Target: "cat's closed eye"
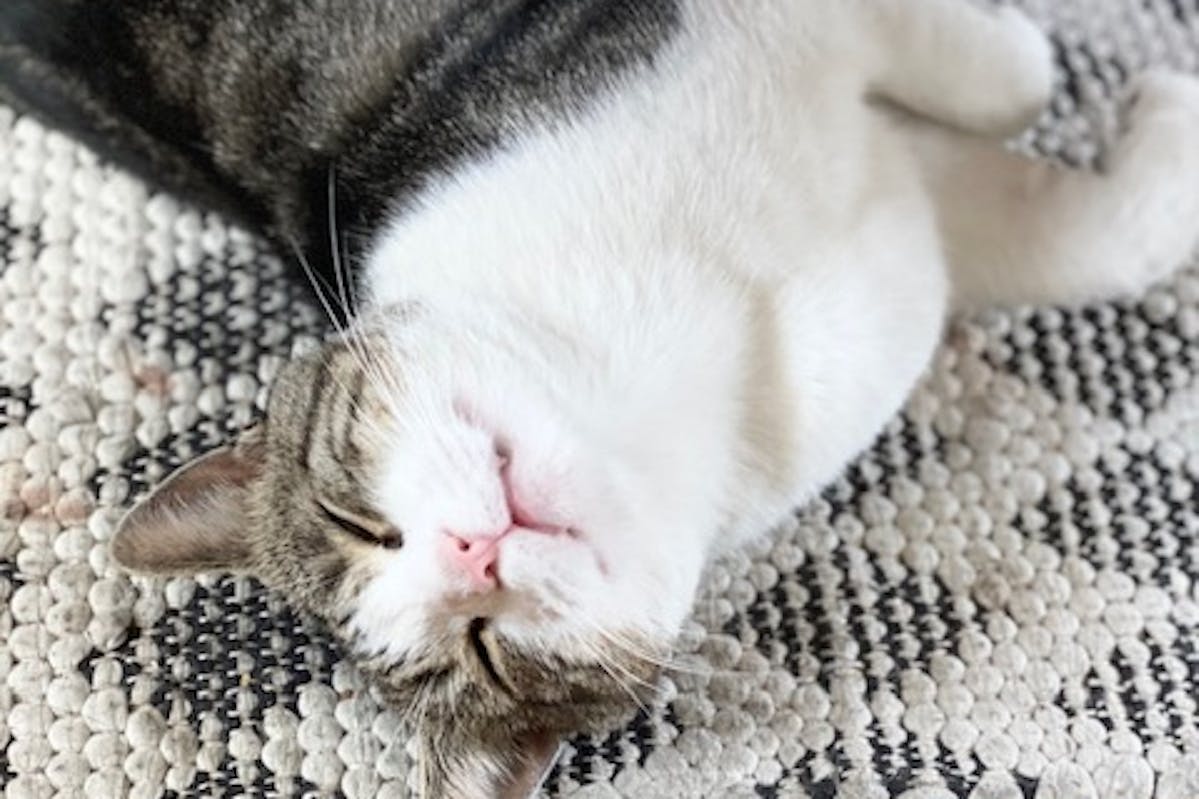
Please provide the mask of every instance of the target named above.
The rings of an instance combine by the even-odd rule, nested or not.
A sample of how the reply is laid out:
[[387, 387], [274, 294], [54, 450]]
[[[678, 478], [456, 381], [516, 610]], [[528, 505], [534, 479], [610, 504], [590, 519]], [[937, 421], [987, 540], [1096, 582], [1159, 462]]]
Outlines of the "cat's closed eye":
[[348, 510], [324, 498], [317, 498], [315, 502], [323, 518], [337, 527], [340, 531], [357, 540], [364, 543], [389, 549], [400, 549], [403, 544], [402, 534], [391, 525]]

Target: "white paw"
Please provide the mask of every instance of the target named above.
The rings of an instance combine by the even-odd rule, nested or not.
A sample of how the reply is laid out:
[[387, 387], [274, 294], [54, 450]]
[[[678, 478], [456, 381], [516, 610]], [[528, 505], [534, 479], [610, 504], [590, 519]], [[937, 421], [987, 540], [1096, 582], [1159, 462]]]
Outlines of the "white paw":
[[1199, 197], [1199, 77], [1165, 70], [1153, 70], [1140, 75], [1132, 84], [1132, 97], [1127, 115], [1127, 131], [1116, 145], [1111, 168], [1131, 171], [1128, 178], [1137, 179], [1137, 172], [1144, 173], [1145, 180], [1151, 177], [1161, 180], [1164, 175], [1174, 174], [1173, 182], [1179, 182], [1178, 176], [1190, 174], [1196, 179], [1195, 192]]
[[1122, 218], [1114, 218], [1111, 223], [1120, 225], [1125, 219], [1138, 221], [1129, 234], [1136, 237], [1135, 245], [1142, 264], [1142, 274], [1127, 276], [1142, 287], [1167, 276], [1192, 258], [1199, 243], [1199, 78], [1169, 71], [1155, 70], [1144, 74], [1133, 83], [1134, 95], [1128, 119], [1129, 129], [1114, 149], [1106, 170], [1113, 189], [1124, 199]]
[[1000, 28], [999, 35], [1007, 39], [1013, 58], [1012, 63], [1004, 66], [1011, 71], [1012, 76], [1006, 90], [1010, 117], [1002, 122], [1001, 131], [1009, 135], [1015, 135], [1034, 125], [1051, 101], [1054, 88], [1054, 54], [1049, 38], [1043, 29], [1023, 12], [1005, 5], [996, 11], [997, 24]]

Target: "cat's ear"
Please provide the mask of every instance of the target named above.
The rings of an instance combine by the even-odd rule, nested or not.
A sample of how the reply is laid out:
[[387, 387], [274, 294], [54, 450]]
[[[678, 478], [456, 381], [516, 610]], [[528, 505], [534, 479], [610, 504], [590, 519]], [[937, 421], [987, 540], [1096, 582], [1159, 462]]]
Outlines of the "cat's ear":
[[450, 742], [427, 735], [421, 737], [417, 760], [419, 795], [423, 799], [529, 799], [535, 795], [557, 759], [560, 749], [560, 739], [554, 734], [533, 732], [516, 736], [498, 745], [469, 744], [459, 741]]
[[184, 575], [207, 571], [241, 571], [250, 565], [247, 522], [250, 487], [262, 474], [265, 464], [265, 449], [256, 429], [243, 434], [236, 444], [215, 450], [180, 468], [130, 511], [120, 523], [111, 545], [111, 553], [118, 564], [135, 573], [159, 575]]

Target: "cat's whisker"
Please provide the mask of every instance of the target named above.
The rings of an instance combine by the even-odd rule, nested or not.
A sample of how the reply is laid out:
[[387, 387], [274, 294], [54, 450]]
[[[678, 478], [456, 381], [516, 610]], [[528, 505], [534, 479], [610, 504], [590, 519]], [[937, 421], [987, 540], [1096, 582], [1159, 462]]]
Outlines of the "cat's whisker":
[[[326, 294], [333, 289], [325, 286], [296, 242], [291, 242], [296, 257], [312, 287], [317, 298], [338, 335], [345, 341], [356, 362], [379, 396], [387, 396], [386, 387], [378, 369], [371, 369], [365, 357], [364, 351], [352, 346], [353, 336], [339, 320]], [[360, 416], [374, 435], [384, 436], [385, 432], [373, 425], [368, 414]], [[360, 410], [359, 398], [338, 380], [339, 386], [345, 391], [354, 405]]]
[[[606, 654], [588, 640], [575, 635], [575, 640], [613, 681], [623, 691], [628, 694], [637, 706], [644, 712], [648, 712], [648, 708], [637, 694], [630, 686], [629, 682], [621, 679], [613, 669], [615, 665]], [[644, 683], [633, 676], [632, 680]]]
[[587, 648], [597, 657], [601, 655], [604, 657], [607, 664], [621, 672], [629, 682], [639, 685], [651, 691], [656, 691], [656, 686], [635, 674], [628, 668], [612, 657], [610, 653], [605, 652], [594, 644], [594, 642], [588, 641], [586, 644]]
[[618, 633], [608, 629], [572, 603], [569, 610], [570, 614], [584, 624], [590, 627], [595, 633], [626, 653], [656, 665], [664, 665], [663, 661], [639, 650], [630, 640], [624, 638]]
[[393, 401], [397, 399], [400, 395], [398, 383], [394, 375], [381, 364], [380, 359], [372, 354], [372, 350], [366, 346], [364, 334], [359, 329], [345, 334], [344, 338], [348, 347], [355, 356], [360, 369], [370, 382], [373, 389], [382, 398]]
[[593, 629], [595, 633], [630, 656], [647, 662], [673, 673], [702, 677], [709, 677], [717, 675], [735, 675], [739, 673], [734, 670], [718, 669], [708, 664], [691, 665], [669, 655], [660, 655], [648, 652], [618, 631], [607, 629], [592, 618], [583, 613], [578, 613], [577, 608], [572, 610], [572, 616]]
[[[350, 339], [350, 334], [345, 324], [340, 321], [329, 298], [332, 293], [332, 288], [326, 285], [313, 268], [310, 262], [297, 242], [292, 241], [291, 246], [295, 256], [312, 287], [318, 301], [338, 336], [344, 339]], [[365, 369], [365, 364], [359, 364]]]
[[660, 668], [666, 671], [697, 676], [710, 676], [715, 672], [710, 668], [699, 668], [688, 666], [673, 658], [644, 651], [638, 645], [614, 631], [606, 629], [589, 617], [582, 616], [580, 620], [587, 624], [601, 637], [607, 642], [629, 656]]
[[360, 367], [367, 373], [373, 376], [372, 385], [383, 394], [381, 390], [384, 385], [393, 391], [399, 390], [393, 379], [389, 379], [388, 374], [371, 356], [361, 329], [350, 322], [354, 317], [354, 310], [358, 304], [354, 294], [354, 287], [343, 252], [337, 226], [337, 206], [336, 167], [330, 163], [327, 182], [327, 212], [330, 253], [337, 293], [347, 324], [341, 331], [347, 346], [355, 352]]
[[365, 333], [358, 327], [344, 333], [344, 338], [348, 347], [355, 355], [359, 366], [380, 398], [389, 402], [394, 406], [403, 395], [396, 370], [387, 368], [380, 354], [366, 344]]
[[[700, 659], [696, 661], [686, 662], [676, 657], [663, 660], [657, 659], [651, 655], [626, 648], [626, 652], [631, 656], [638, 657], [660, 666], [665, 671], [676, 674], [696, 677], [709, 678], [716, 676], [736, 676], [743, 673], [733, 669], [723, 669], [714, 667]], [[623, 645], [618, 641], [610, 641], [617, 646]]]
[[615, 658], [592, 645], [590, 649], [592, 656], [599, 662], [608, 664], [606, 670], [609, 674], [613, 674], [613, 670], [617, 671], [625, 678], [622, 687], [633, 697], [639, 709], [648, 712], [648, 707], [630, 686], [639, 686], [652, 694], [657, 693], [658, 687], [633, 673]]
[[340, 238], [337, 228], [336, 171], [335, 166], [331, 163], [328, 170], [327, 191], [327, 207], [330, 250], [333, 267], [333, 272], [342, 309], [347, 320], [353, 317], [353, 312], [346, 286], [350, 283], [348, 272], [343, 274], [345, 265], [343, 261]]
[[579, 620], [583, 624], [591, 628], [594, 633], [615, 648], [632, 658], [666, 670], [674, 671], [678, 673], [693, 673], [701, 676], [710, 672], [690, 669], [670, 659], [668, 655], [660, 655], [644, 651], [639, 645], [615, 631], [607, 629], [576, 605], [565, 600], [569, 593], [564, 586], [558, 585], [556, 580], [547, 579], [543, 584], [546, 589], [553, 592], [560, 600], [564, 606], [561, 612]]
[[703, 675], [709, 674], [711, 670], [699, 669], [688, 666], [679, 661], [668, 656], [661, 656], [649, 653], [636, 647], [632, 643], [614, 636], [599, 629], [599, 634], [603, 636], [607, 642], [619, 649], [629, 656], [669, 672]]

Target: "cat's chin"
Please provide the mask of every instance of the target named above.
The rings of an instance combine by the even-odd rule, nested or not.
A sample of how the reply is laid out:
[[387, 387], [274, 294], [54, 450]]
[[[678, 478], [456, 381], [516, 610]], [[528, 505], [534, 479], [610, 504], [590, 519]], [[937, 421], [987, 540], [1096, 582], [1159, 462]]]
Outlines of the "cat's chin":
[[482, 618], [519, 626], [530, 625], [560, 624], [567, 619], [563, 610], [548, 602], [536, 591], [510, 588], [503, 588], [492, 592], [464, 592], [450, 594], [444, 599], [434, 617], [466, 619]]

